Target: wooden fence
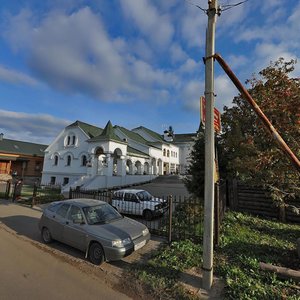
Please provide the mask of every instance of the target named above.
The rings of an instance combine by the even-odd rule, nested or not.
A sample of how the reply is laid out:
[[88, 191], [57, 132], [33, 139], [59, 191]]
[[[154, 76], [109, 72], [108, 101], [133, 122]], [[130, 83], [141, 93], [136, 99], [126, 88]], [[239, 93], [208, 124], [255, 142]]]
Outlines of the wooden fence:
[[[281, 207], [277, 206], [271, 198], [270, 194], [268, 191], [258, 187], [252, 187], [236, 180], [237, 179], [229, 180], [228, 179], [227, 184], [228, 204], [231, 209], [243, 212], [247, 212], [253, 214], [265, 217], [293, 223], [300, 223], [300, 216], [289, 206], [285, 207]], [[287, 204], [300, 208], [300, 199], [293, 201]]]

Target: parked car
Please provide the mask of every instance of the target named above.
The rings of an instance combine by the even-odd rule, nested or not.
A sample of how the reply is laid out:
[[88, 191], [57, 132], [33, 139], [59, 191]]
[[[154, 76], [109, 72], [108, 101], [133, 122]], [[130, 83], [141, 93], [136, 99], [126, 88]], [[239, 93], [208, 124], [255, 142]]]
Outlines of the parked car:
[[166, 211], [168, 206], [167, 201], [153, 196], [148, 192], [144, 190], [136, 189], [124, 189], [113, 192], [112, 200], [112, 206], [121, 213], [134, 215], [138, 215], [142, 216], [147, 220], [151, 220], [153, 217], [162, 215]]
[[42, 239], [45, 243], [49, 243], [53, 240], [60, 241], [84, 252], [93, 264], [100, 264], [106, 261], [112, 261], [121, 259], [144, 246], [150, 240], [150, 234], [148, 228], [143, 224], [129, 218], [123, 216], [107, 203], [102, 201], [90, 199], [74, 199], [68, 200], [53, 202], [44, 210], [39, 223], [39, 227]]

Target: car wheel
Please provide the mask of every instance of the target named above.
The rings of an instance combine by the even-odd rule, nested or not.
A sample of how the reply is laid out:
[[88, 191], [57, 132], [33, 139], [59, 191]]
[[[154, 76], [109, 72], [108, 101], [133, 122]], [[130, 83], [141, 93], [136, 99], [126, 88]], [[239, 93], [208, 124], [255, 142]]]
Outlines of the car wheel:
[[145, 210], [143, 213], [144, 218], [148, 221], [151, 221], [153, 217], [153, 215], [151, 211], [149, 210]]
[[52, 242], [53, 240], [50, 232], [48, 228], [47, 227], [43, 227], [41, 237], [42, 235], [42, 238], [43, 242], [47, 244]]
[[93, 243], [90, 245], [89, 252], [89, 258], [92, 264], [99, 265], [103, 263], [104, 261], [104, 252], [102, 246], [98, 243]]

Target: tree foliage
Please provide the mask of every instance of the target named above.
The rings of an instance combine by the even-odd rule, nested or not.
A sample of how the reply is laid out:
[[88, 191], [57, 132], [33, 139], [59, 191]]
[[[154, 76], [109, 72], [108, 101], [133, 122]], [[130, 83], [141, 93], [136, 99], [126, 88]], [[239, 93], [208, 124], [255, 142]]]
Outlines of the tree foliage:
[[203, 199], [204, 197], [204, 184], [205, 162], [205, 150], [204, 137], [204, 133], [203, 129], [199, 129], [196, 139], [189, 157], [189, 165], [187, 169], [187, 175], [184, 181], [186, 187], [190, 194], [198, 198]]
[[[233, 101], [234, 105], [232, 108], [225, 107], [222, 117], [223, 132], [220, 142], [222, 146], [222, 162], [226, 167], [226, 174], [231, 174], [245, 181], [269, 188], [272, 192], [273, 199], [282, 203], [286, 200], [300, 194], [299, 185], [300, 174], [283, 153], [272, 136], [263, 127], [263, 125], [250, 106], [241, 96], [236, 96]], [[293, 60], [287, 62], [281, 58], [266, 68], [259, 72], [259, 76], [255, 76], [246, 82], [250, 87], [248, 91], [285, 141], [298, 158], [300, 157], [300, 78], [290, 78], [290, 75], [294, 68], [296, 62]]]

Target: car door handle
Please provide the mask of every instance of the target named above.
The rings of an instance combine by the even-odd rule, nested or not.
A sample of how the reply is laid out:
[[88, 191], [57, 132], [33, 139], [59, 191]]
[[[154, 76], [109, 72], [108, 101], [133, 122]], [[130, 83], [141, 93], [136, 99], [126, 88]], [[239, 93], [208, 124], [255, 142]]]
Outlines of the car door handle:
[[53, 218], [55, 218], [55, 215], [53, 215]]
[[67, 220], [66, 222], [67, 226], [69, 223]]

